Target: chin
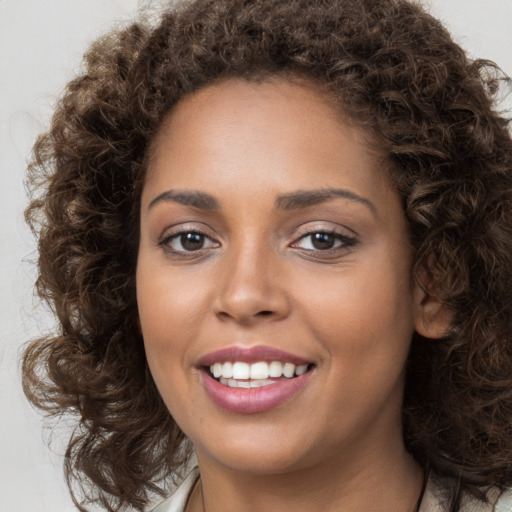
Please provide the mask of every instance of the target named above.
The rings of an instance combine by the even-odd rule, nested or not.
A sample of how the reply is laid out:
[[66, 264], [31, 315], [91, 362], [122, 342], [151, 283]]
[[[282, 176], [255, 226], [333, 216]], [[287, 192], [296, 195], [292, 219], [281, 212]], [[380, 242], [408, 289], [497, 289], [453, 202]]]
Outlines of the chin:
[[210, 438], [207, 446], [194, 444], [199, 462], [206, 459], [214, 460], [225, 467], [233, 471], [260, 475], [281, 474], [302, 469], [315, 464], [314, 455], [318, 456], [318, 450], [309, 449], [304, 441], [304, 436], [296, 435], [294, 439], [274, 433], [269, 435], [265, 435], [265, 430], [259, 429], [258, 434], [251, 436], [246, 432], [237, 436], [228, 435], [223, 439]]
[[[235, 472], [261, 476], [268, 475], [276, 475], [294, 472], [308, 467], [307, 460], [294, 454], [262, 453], [261, 448], [257, 453], [249, 452], [244, 452], [228, 454], [223, 453], [220, 457], [216, 457], [217, 462], [221, 464], [228, 469]], [[202, 461], [199, 455], [197, 460]]]

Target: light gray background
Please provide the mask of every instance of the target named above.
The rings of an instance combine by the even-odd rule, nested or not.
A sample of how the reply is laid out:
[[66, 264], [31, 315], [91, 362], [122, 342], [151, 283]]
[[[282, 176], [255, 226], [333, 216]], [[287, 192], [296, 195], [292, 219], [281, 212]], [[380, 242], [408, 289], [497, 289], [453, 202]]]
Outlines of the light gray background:
[[[65, 512], [74, 510], [62, 477], [62, 459], [63, 445], [56, 429], [53, 433], [54, 441], [52, 451], [44, 445], [50, 433], [43, 434], [41, 418], [28, 406], [22, 395], [19, 371], [19, 351], [22, 343], [41, 332], [51, 328], [53, 321], [32, 296], [35, 271], [29, 260], [34, 256], [34, 242], [23, 221], [23, 210], [27, 202], [23, 184], [25, 168], [35, 136], [47, 127], [53, 104], [66, 82], [73, 77], [80, 65], [80, 58], [91, 40], [107, 30], [113, 23], [126, 22], [140, 9], [165, 3], [161, 0], [0, 0], [0, 512]], [[512, 0], [430, 0], [428, 8], [450, 27], [458, 41], [474, 56], [489, 58], [496, 61], [508, 74], [512, 76]], [[510, 108], [512, 101], [509, 95], [505, 104]]]

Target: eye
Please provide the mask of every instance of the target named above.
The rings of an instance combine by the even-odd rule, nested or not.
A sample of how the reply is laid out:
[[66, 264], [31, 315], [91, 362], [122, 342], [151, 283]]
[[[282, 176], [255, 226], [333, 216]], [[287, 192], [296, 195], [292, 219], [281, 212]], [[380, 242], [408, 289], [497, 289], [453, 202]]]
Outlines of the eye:
[[158, 244], [175, 253], [182, 253], [200, 251], [200, 250], [218, 246], [219, 245], [206, 235], [198, 231], [183, 231], [166, 237]]
[[329, 233], [320, 232], [307, 235], [300, 240], [302, 242], [301, 246], [306, 249], [311, 250], [326, 250], [331, 249], [341, 242], [336, 238], [334, 234]]
[[335, 251], [345, 249], [355, 244], [356, 242], [355, 238], [336, 232], [320, 231], [308, 233], [300, 237], [299, 240], [291, 246], [296, 247], [310, 251]]

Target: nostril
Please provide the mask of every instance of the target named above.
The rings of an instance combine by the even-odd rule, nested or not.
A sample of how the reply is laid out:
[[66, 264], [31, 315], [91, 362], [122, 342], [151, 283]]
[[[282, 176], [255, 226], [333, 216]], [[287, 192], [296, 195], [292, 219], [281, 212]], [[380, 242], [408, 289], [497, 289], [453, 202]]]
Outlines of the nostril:
[[263, 310], [265, 311], [261, 311], [256, 315], [263, 316], [269, 316], [273, 314], [273, 312], [268, 310]]

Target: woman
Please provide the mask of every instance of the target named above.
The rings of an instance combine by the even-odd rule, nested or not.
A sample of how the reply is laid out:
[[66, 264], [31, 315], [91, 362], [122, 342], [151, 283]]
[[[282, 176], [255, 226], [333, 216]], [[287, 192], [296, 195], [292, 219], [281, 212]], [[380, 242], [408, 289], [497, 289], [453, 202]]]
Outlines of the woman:
[[95, 43], [87, 55], [87, 71], [71, 83], [55, 114], [51, 130], [37, 141], [31, 175], [35, 196], [27, 214], [40, 236], [39, 294], [53, 304], [63, 329], [54, 337], [31, 344], [24, 357], [25, 388], [30, 400], [51, 412], [75, 411], [80, 421], [68, 445], [66, 470], [70, 483], [80, 482], [88, 497], [109, 510], [146, 507], [152, 492], [165, 493], [171, 476], [184, 477], [193, 452], [199, 464], [158, 511], [343, 510], [444, 511], [499, 510], [511, 502], [504, 490], [512, 480], [510, 327], [512, 144], [505, 120], [491, 108], [500, 75], [490, 63], [469, 61], [438, 22], [413, 3], [389, 0], [367, 1], [195, 0], [169, 10], [156, 28], [135, 24]]

